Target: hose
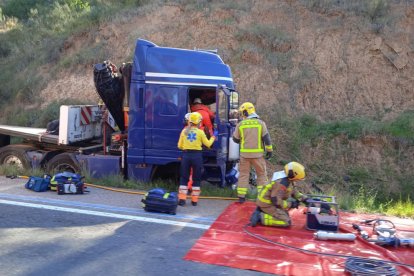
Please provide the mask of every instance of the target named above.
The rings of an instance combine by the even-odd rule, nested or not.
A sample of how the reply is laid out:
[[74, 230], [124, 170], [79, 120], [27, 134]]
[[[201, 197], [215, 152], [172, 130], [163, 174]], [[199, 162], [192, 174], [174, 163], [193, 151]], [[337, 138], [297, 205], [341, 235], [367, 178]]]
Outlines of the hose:
[[[129, 191], [129, 190], [113, 188], [99, 185], [89, 183], [85, 183], [86, 187], [87, 186], [111, 191], [116, 192], [131, 194], [145, 195], [148, 192], [136, 191]], [[200, 199], [204, 199], [221, 200], [238, 200], [237, 198], [227, 197], [204, 196], [199, 196]], [[30, 177], [28, 176], [12, 175], [8, 175], [5, 177], [13, 179], [16, 178], [27, 179]]]
[[[137, 191], [128, 191], [128, 190], [112, 188], [104, 186], [87, 183], [84, 184], [87, 186], [111, 191], [124, 193], [131, 194], [145, 195], [146, 193], [147, 192]], [[199, 196], [200, 199], [205, 199], [224, 200], [237, 200], [237, 198], [227, 197], [222, 197], [204, 196]], [[190, 198], [189, 196], [188, 198]]]
[[383, 261], [379, 260], [363, 259], [356, 257], [348, 257], [345, 263], [345, 270], [353, 275], [375, 275], [394, 276], [399, 274], [395, 267]]
[[[331, 253], [324, 253], [300, 248], [271, 240], [251, 232], [246, 228], [251, 225], [248, 223], [243, 227], [243, 231], [250, 236], [265, 242], [280, 246], [308, 254], [310, 254], [326, 256], [342, 258], [346, 258], [347, 260], [345, 264], [345, 270], [348, 271], [354, 275], [398, 275], [397, 271], [393, 265], [396, 265], [411, 268], [409, 269], [414, 269], [414, 265], [406, 264], [401, 262], [382, 260], [375, 260], [367, 258], [361, 257], [356, 257], [339, 254]], [[385, 271], [395, 274], [385, 274], [384, 270]]]

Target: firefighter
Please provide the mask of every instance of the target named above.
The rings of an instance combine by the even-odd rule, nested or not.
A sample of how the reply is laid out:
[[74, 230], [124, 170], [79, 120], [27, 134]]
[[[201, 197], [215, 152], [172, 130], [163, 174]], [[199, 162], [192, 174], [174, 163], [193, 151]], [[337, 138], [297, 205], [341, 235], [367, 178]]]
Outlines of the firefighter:
[[258, 192], [268, 182], [266, 168], [264, 153], [267, 160], [272, 156], [272, 151], [273, 151], [271, 139], [264, 121], [262, 121], [256, 113], [254, 105], [249, 102], [245, 102], [240, 106], [239, 111], [243, 120], [237, 124], [233, 136], [233, 141], [240, 144], [240, 160], [239, 169], [240, 173], [239, 177], [237, 190], [239, 202], [244, 204], [249, 185], [249, 176], [252, 167], [255, 169], [257, 177], [257, 184]]
[[308, 205], [307, 199], [308, 200], [307, 196], [296, 190], [295, 182], [303, 180], [305, 177], [305, 170], [304, 166], [296, 162], [291, 162], [286, 164], [283, 171], [275, 173], [271, 182], [263, 187], [256, 201], [257, 208], [250, 218], [251, 226], [255, 227], [259, 221], [264, 226], [283, 227], [287, 227], [291, 225], [291, 220], [287, 210], [293, 208], [298, 208], [299, 202], [303, 202]]
[[191, 170], [192, 170], [192, 177], [193, 183], [191, 195], [191, 202], [193, 206], [197, 206], [199, 196], [201, 192], [200, 186], [203, 162], [202, 153], [202, 145], [210, 148], [215, 140], [215, 136], [213, 136], [208, 140], [203, 130], [198, 129], [202, 118], [201, 114], [197, 112], [192, 112], [189, 117], [189, 125], [182, 130], [178, 143], [178, 148], [184, 151], [181, 162], [180, 175], [179, 198], [179, 205], [183, 207], [186, 203], [186, 199], [188, 190], [188, 183]]
[[200, 98], [195, 98], [193, 102], [193, 105], [189, 106], [192, 112], [198, 112], [202, 115], [202, 119], [203, 118], [201, 123], [200, 128], [204, 130], [208, 138], [212, 136], [213, 136], [213, 124], [215, 116], [214, 112], [212, 112], [208, 106], [203, 104]]

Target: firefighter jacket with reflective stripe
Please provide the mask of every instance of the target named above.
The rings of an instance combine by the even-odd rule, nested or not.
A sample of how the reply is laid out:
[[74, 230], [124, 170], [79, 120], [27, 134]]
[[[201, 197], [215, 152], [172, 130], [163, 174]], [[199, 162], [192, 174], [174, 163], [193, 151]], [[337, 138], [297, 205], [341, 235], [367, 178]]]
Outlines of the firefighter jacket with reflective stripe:
[[187, 127], [182, 130], [178, 143], [178, 148], [182, 150], [202, 150], [202, 145], [206, 145], [205, 146], [210, 148], [214, 141], [214, 136], [207, 140], [206, 134], [201, 130], [195, 127]]
[[291, 197], [300, 201], [303, 201], [307, 198], [303, 194], [296, 190], [295, 186], [293, 181], [289, 181], [287, 177], [274, 181], [266, 185], [265, 185], [258, 195], [256, 202], [257, 206], [265, 208], [271, 205], [275, 206], [282, 209], [289, 209], [291, 205], [287, 199]]
[[266, 151], [272, 151], [272, 145], [270, 137], [266, 125], [263, 121], [258, 118], [247, 118], [238, 123], [235, 129], [233, 136], [233, 140], [237, 142], [238, 140], [240, 143], [240, 156], [247, 158], [258, 158], [263, 157], [264, 151], [266, 148]]

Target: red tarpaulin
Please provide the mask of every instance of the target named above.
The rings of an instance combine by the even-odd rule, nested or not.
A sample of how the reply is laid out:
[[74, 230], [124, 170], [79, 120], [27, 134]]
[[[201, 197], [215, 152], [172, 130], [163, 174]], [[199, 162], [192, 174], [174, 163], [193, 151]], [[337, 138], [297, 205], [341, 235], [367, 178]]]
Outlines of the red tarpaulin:
[[[248, 235], [243, 229], [248, 222], [256, 206], [251, 201], [243, 204], [235, 203], [229, 205], [213, 224], [196, 243], [183, 259], [188, 260], [249, 270], [254, 270], [269, 273], [288, 275], [345, 275], [345, 258], [311, 254], [269, 243]], [[281, 228], [267, 227], [260, 225], [253, 227], [248, 226], [245, 230], [270, 240], [299, 248], [317, 252], [367, 258], [379, 259], [414, 265], [414, 248], [403, 247], [397, 248], [385, 248], [364, 240], [359, 237], [354, 241], [327, 241], [315, 240], [313, 236], [314, 231], [306, 230], [306, 216], [303, 209], [296, 209], [289, 211], [293, 224], [290, 228]], [[340, 213], [340, 232], [357, 233], [352, 227], [352, 223], [359, 224], [361, 220], [379, 218], [374, 215], [363, 215], [344, 213]], [[408, 238], [414, 238], [414, 223], [409, 220], [391, 218], [397, 229], [397, 234]], [[414, 275], [414, 268], [395, 265], [401, 275]], [[370, 232], [369, 228], [363, 228]]]

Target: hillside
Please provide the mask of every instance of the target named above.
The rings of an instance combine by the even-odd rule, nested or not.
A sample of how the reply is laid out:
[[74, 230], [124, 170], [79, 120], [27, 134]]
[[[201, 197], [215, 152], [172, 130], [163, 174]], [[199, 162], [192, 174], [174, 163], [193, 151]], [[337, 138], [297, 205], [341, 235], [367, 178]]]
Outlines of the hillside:
[[[401, 193], [414, 195], [414, 142], [413, 138], [414, 128], [414, 3], [410, 1], [334, 1], [268, 0], [254, 1], [242, 0], [221, 2], [216, 0], [190, 1], [135, 1], [143, 4], [124, 9], [119, 9], [99, 21], [69, 34], [61, 40], [53, 57], [40, 64], [34, 74], [41, 76], [34, 91], [30, 91], [30, 99], [40, 97], [38, 101], [27, 100], [27, 96], [20, 98], [30, 103], [29, 108], [38, 105], [45, 109], [53, 101], [68, 102], [72, 101], [96, 102], [98, 98], [93, 85], [92, 64], [108, 59], [117, 64], [130, 60], [137, 37], [149, 40], [161, 46], [188, 48], [218, 49], [219, 54], [231, 67], [242, 101], [252, 101], [256, 106], [258, 112], [268, 123], [276, 149], [276, 156], [269, 167], [273, 168], [288, 160], [298, 160], [309, 167], [310, 180], [328, 190], [333, 185], [336, 189], [362, 193], [361, 187], [375, 188], [378, 197], [387, 199], [390, 193], [397, 198]], [[23, 76], [16, 74], [17, 81]]]

